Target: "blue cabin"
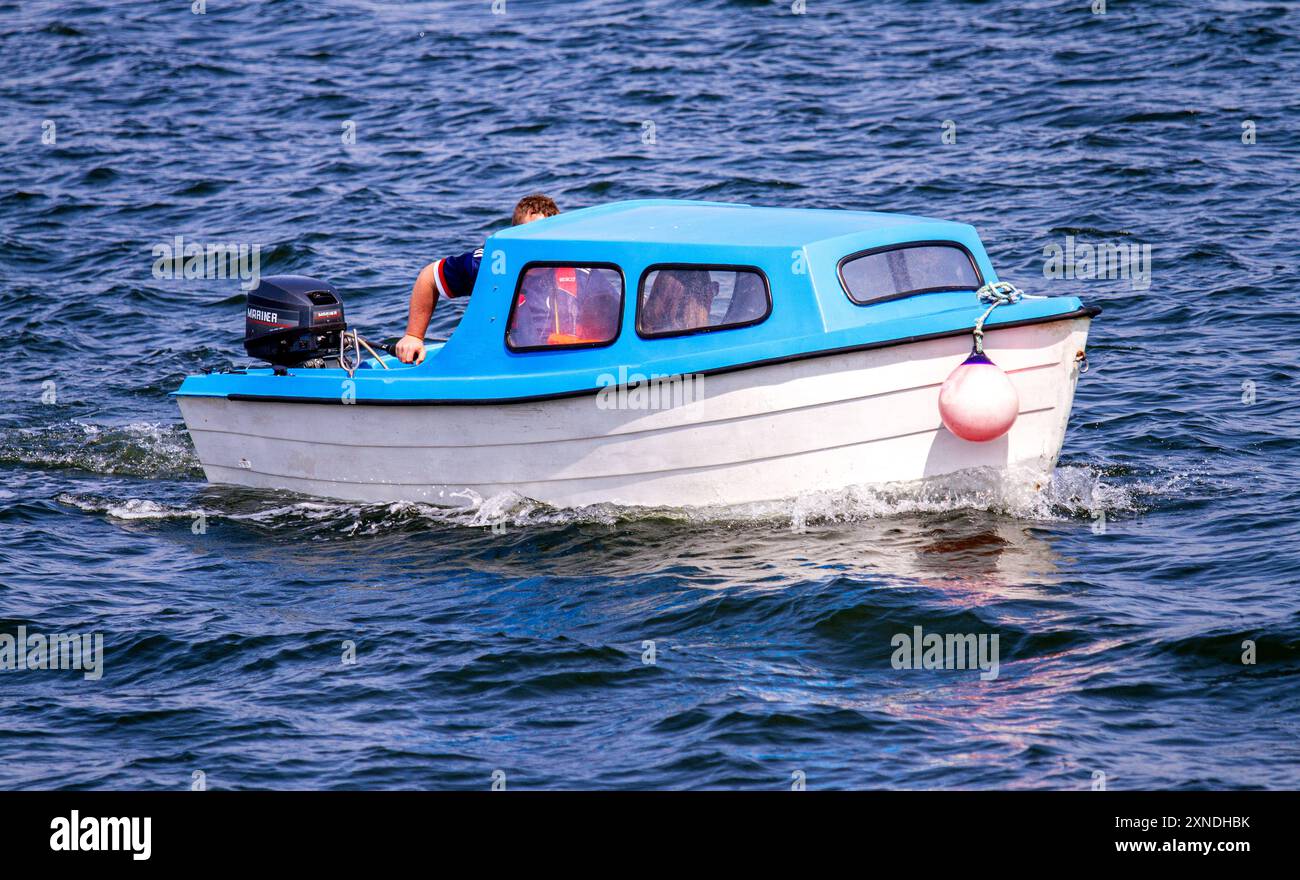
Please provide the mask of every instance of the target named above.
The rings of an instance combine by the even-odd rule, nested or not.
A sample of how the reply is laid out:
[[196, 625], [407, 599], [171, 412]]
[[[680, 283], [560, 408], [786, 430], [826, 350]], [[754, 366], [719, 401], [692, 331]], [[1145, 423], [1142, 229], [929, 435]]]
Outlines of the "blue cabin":
[[[611, 377], [664, 377], [739, 369], [749, 366], [968, 333], [984, 308], [975, 290], [998, 277], [972, 225], [898, 214], [814, 209], [791, 209], [677, 200], [637, 200], [583, 209], [500, 231], [487, 239], [476, 284], [457, 329], [446, 343], [432, 345], [424, 364], [409, 367], [385, 356], [389, 370], [369, 359], [353, 375], [349, 402], [364, 404], [510, 402], [587, 393], [609, 384]], [[338, 402], [345, 370], [292, 368], [277, 375], [267, 368], [188, 377], [176, 394], [256, 399]], [[995, 310], [987, 328], [1093, 314], [1075, 296], [1024, 300]]]

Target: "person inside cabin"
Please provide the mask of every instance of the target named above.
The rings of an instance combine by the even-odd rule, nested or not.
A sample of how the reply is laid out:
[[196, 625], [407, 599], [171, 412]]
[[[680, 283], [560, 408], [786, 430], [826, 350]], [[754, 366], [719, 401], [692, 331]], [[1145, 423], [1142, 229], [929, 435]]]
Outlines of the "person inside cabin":
[[719, 286], [705, 270], [659, 270], [644, 304], [644, 312], [641, 317], [641, 331], [650, 334], [683, 332], [709, 326], [711, 306]]
[[686, 329], [699, 329], [710, 325], [712, 305], [719, 291], [720, 283], [713, 281], [710, 272], [701, 270], [692, 273], [689, 288], [687, 310], [684, 317]]
[[[439, 296], [454, 298], [471, 295], [483, 253], [482, 247], [473, 251], [438, 260], [425, 266], [416, 279], [411, 295], [406, 333], [397, 344], [395, 352], [401, 363], [421, 363], [426, 357], [424, 338]], [[559, 214], [559, 207], [549, 196], [533, 193], [521, 199], [514, 208], [512, 225], [519, 225]]]
[[606, 342], [617, 336], [619, 312], [618, 290], [610, 284], [610, 271], [580, 266], [536, 266], [527, 270], [521, 283], [508, 338], [511, 347], [517, 349]]

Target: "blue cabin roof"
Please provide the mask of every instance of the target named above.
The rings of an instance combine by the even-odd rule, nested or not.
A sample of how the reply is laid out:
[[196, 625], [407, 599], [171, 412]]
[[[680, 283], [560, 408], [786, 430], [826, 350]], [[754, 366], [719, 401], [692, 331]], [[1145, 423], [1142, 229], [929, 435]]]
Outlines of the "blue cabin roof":
[[[356, 374], [353, 392], [357, 403], [412, 403], [503, 402], [593, 391], [614, 375], [667, 376], [724, 369], [832, 351], [889, 344], [925, 336], [968, 332], [984, 309], [972, 288], [922, 293], [863, 305], [850, 299], [840, 278], [840, 261], [852, 254], [880, 247], [920, 242], [952, 242], [967, 250], [984, 283], [998, 279], [975, 229], [968, 224], [890, 213], [761, 207], [727, 203], [640, 199], [592, 207], [501, 230], [488, 238], [473, 293], [457, 328], [445, 346], [431, 346], [425, 363], [411, 368], [386, 357], [390, 371], [369, 360]], [[612, 343], [598, 347], [513, 352], [505, 345], [505, 333], [521, 270], [537, 262], [613, 265], [622, 276], [624, 296], [619, 333]], [[664, 338], [643, 338], [636, 331], [637, 285], [652, 267], [666, 263], [754, 267], [767, 279], [772, 305], [768, 318], [754, 325]], [[337, 402], [343, 370], [290, 368], [288, 376], [274, 376], [269, 369], [189, 377], [177, 393], [183, 395], [272, 397]], [[996, 310], [986, 325], [1049, 319], [1084, 310], [1076, 297], [1025, 300]]]
[[847, 236], [886, 232], [920, 224], [942, 224], [947, 222], [900, 214], [820, 209], [757, 207], [744, 204], [663, 199], [625, 201], [583, 209], [503, 230], [492, 237], [498, 240], [616, 242], [643, 244], [670, 244], [686, 249], [726, 247], [789, 248]]

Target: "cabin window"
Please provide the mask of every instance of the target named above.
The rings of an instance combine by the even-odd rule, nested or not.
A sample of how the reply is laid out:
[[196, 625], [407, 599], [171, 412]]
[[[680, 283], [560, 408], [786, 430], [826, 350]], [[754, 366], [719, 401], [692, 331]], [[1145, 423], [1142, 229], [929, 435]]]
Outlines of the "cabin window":
[[637, 314], [637, 333], [644, 337], [668, 336], [748, 326], [761, 323], [771, 311], [771, 299], [767, 279], [759, 269], [748, 267], [686, 265], [651, 266], [643, 275], [639, 287]]
[[619, 335], [624, 294], [622, 274], [617, 267], [606, 264], [575, 265], [571, 264], [534, 263], [525, 266], [516, 289], [507, 327], [506, 342], [510, 350], [534, 350], [600, 346], [612, 343]]
[[857, 304], [885, 301], [921, 293], [954, 290], [976, 290], [982, 285], [981, 276], [972, 256], [967, 249], [956, 243], [927, 242], [869, 250], [848, 256], [841, 261], [839, 269], [842, 283], [850, 298]]

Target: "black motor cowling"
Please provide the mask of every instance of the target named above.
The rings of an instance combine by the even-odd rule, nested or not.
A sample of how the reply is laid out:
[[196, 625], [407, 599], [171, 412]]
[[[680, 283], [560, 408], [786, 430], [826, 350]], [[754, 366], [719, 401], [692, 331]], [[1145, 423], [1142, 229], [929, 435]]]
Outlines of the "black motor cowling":
[[259, 284], [247, 294], [245, 348], [249, 355], [277, 366], [296, 366], [308, 360], [338, 356], [341, 334], [346, 328], [343, 305], [337, 291], [331, 284], [305, 276], [277, 275], [260, 278]]

